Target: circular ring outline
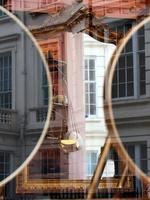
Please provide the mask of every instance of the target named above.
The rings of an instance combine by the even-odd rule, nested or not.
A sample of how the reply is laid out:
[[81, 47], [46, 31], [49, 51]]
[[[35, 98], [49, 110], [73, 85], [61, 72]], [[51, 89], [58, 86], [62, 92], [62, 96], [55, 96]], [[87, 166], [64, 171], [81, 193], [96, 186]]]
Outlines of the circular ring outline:
[[105, 81], [105, 98], [106, 102], [105, 109], [105, 121], [106, 119], [106, 115], [108, 120], [109, 118], [109, 125], [106, 120], [106, 124], [108, 128], [109, 134], [108, 132], [108, 137], [111, 137], [112, 139], [116, 144], [114, 144], [115, 147], [119, 149], [120, 155], [118, 156], [120, 156], [122, 160], [126, 160], [127, 163], [128, 161], [128, 167], [133, 174], [135, 174], [136, 171], [136, 176], [137, 176], [144, 182], [142, 183], [148, 184], [150, 181], [150, 177], [149, 177], [136, 165], [128, 154], [123, 145], [117, 129], [115, 123], [113, 112], [112, 103], [112, 84], [113, 76], [115, 71], [116, 65], [121, 54], [123, 49], [127, 43], [134, 33], [135, 33], [143, 26], [147, 23], [150, 22], [150, 16], [148, 16], [136, 25], [132, 27], [132, 28], [127, 34], [119, 43], [117, 47], [108, 66], [108, 68], [106, 72]]
[[47, 75], [48, 83], [48, 91], [49, 95], [48, 104], [48, 108], [47, 117], [44, 126], [43, 130], [40, 137], [39, 138], [35, 146], [32, 151], [22, 164], [8, 176], [0, 182], [0, 187], [2, 187], [7, 183], [17, 176], [29, 163], [35, 155], [40, 147], [46, 135], [50, 122], [51, 113], [52, 107], [52, 100], [51, 102], [52, 96], [52, 92], [51, 85], [52, 87], [51, 77], [49, 73], [48, 66], [48, 64], [42, 51], [42, 50], [34, 36], [32, 34], [22, 22], [14, 15], [6, 9], [4, 7], [0, 6], [0, 10], [3, 12], [15, 22], [29, 37], [35, 46], [37, 50], [44, 65], [45, 70]]

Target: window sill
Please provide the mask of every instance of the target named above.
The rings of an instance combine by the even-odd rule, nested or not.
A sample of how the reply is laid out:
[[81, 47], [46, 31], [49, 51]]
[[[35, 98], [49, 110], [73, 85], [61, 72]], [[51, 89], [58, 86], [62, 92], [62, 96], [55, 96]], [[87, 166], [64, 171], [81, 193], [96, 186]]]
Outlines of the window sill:
[[7, 15], [2, 15], [4, 16], [0, 16], [0, 23], [4, 23], [10, 21], [12, 19]]
[[[0, 17], [0, 23], [4, 23], [12, 20], [12, 18], [6, 14], [5, 14], [1, 16]], [[18, 17], [16, 13], [17, 12], [7, 10], [10, 12], [17, 17]]]
[[98, 118], [85, 118], [85, 121], [88, 122], [100, 122], [101, 120], [101, 119], [97, 117]]
[[[133, 98], [135, 97], [131, 98], [121, 99], [112, 100], [112, 106], [122, 106], [131, 105], [132, 107], [133, 103], [135, 105], [149, 103], [150, 101], [150, 97], [142, 96], [137, 99]], [[107, 102], [105, 102], [104, 104], [106, 107], [107, 103]]]

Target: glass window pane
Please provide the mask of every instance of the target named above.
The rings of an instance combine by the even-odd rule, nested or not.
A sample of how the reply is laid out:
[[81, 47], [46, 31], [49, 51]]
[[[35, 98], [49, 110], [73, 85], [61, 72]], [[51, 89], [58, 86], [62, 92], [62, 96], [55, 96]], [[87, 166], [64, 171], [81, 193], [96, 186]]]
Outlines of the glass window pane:
[[87, 93], [85, 97], [86, 97], [85, 101], [86, 99], [86, 104], [90, 103], [89, 102], [89, 95]]
[[127, 55], [126, 58], [126, 63], [128, 67], [132, 67], [133, 65], [133, 54], [129, 54], [131, 55]]
[[10, 153], [5, 153], [5, 162], [9, 162], [10, 160]]
[[127, 71], [127, 82], [133, 82], [133, 68], [128, 68]]
[[43, 87], [43, 103], [44, 105], [48, 105], [48, 87]]
[[6, 79], [4, 82], [4, 90], [7, 91], [8, 89], [8, 81]]
[[116, 83], [117, 83], [117, 71], [115, 70], [113, 77], [113, 84]]
[[140, 95], [145, 95], [146, 93], [146, 85], [145, 81], [141, 81], [140, 84]]
[[4, 162], [4, 153], [2, 152], [0, 152], [0, 162]]
[[11, 62], [11, 52], [6, 52], [4, 53], [0, 53], [0, 107], [3, 108], [11, 108], [11, 98], [7, 98], [10, 96], [11, 96], [11, 90], [12, 86], [11, 79], [12, 74], [10, 73], [12, 72], [11, 67], [12, 69]]
[[88, 117], [89, 115], [89, 107], [90, 106], [86, 105], [85, 110], [86, 114], [85, 112], [85, 117]]
[[133, 160], [134, 160], [135, 156], [135, 151], [134, 153], [135, 149], [134, 145], [130, 145], [126, 147], [128, 148], [127, 149], [128, 153]]
[[4, 67], [8, 67], [9, 63], [9, 54], [8, 56], [4, 56]]
[[[134, 42], [132, 37], [125, 46], [123, 51], [122, 51], [118, 61], [114, 76], [113, 77], [112, 94], [112, 98], [118, 98], [127, 97], [134, 93], [134, 89], [133, 84], [134, 80], [133, 65], [133, 42]], [[125, 23], [127, 24], [122, 24], [122, 26], [118, 28], [117, 27], [117, 32], [119, 29], [121, 30], [125, 33], [132, 28], [132, 23]], [[129, 88], [129, 92], [128, 90]]]
[[11, 52], [9, 52], [9, 66], [8, 64], [9, 67], [12, 66], [12, 59]]
[[88, 62], [86, 58], [85, 60], [85, 69], [89, 68], [88, 67]]
[[[3, 180], [4, 179], [4, 175], [2, 174], [0, 174], [0, 180]], [[0, 14], [1, 16], [1, 11]]]
[[88, 152], [86, 156], [87, 170], [87, 172], [86, 172], [88, 176], [92, 176], [94, 171], [97, 164], [97, 153], [95, 152]]
[[119, 70], [119, 83], [124, 83], [125, 81], [125, 69], [121, 70]]
[[94, 92], [94, 94], [96, 90], [95, 83], [90, 83], [90, 92]]
[[127, 83], [127, 96], [134, 96], [134, 90], [133, 83]]
[[95, 93], [91, 93], [90, 96], [90, 104], [95, 104], [96, 102], [96, 98]]
[[139, 53], [139, 65], [145, 65], [145, 53]]
[[91, 161], [92, 163], [96, 163], [97, 161], [97, 154], [95, 153], [91, 153]]
[[119, 97], [124, 97], [126, 93], [125, 92], [125, 84], [119, 84]]
[[88, 80], [88, 72], [89, 71], [85, 70], [85, 80]]
[[140, 80], [143, 80], [144, 81], [146, 77], [144, 76], [146, 76], [145, 71], [145, 67], [141, 67], [140, 70]]
[[13, 107], [12, 106], [12, 102], [11, 104], [12, 100], [12, 93], [10, 93], [8, 94], [9, 100], [9, 108]]
[[[5, 0], [0, 0], [0, 4], [1, 6], [5, 6], [5, 2], [6, 4]], [[7, 14], [3, 13], [5, 12], [0, 11], [0, 17], [1, 17]]]
[[125, 52], [132, 52], [132, 37], [127, 43], [125, 47]]
[[120, 56], [119, 61], [119, 68], [124, 68], [125, 66], [125, 56]]
[[114, 84], [112, 86], [112, 98], [117, 98], [117, 86], [118, 85]]
[[141, 168], [144, 173], [147, 173], [147, 160], [141, 160]]
[[87, 94], [89, 90], [88, 83], [85, 83], [85, 91]]
[[87, 62], [86, 64], [87, 66], [85, 70], [85, 77], [86, 75], [85, 80], [86, 80], [85, 83], [85, 87], [86, 95], [85, 93], [86, 97], [85, 95], [86, 104], [85, 109], [86, 107], [86, 115], [85, 113], [86, 117], [87, 117], [91, 115], [95, 115], [96, 111], [96, 90], [95, 73], [95, 59], [92, 59], [90, 58], [85, 60], [88, 60], [85, 62]]
[[0, 163], [0, 174], [4, 174], [4, 163]]
[[95, 60], [94, 59], [90, 59], [89, 62], [89, 69], [95, 69]]
[[140, 149], [140, 154], [142, 159], [146, 159], [147, 157], [147, 148], [146, 144], [141, 144]]
[[139, 37], [138, 40], [138, 49], [140, 50], [144, 50], [145, 48], [145, 44], [144, 37]]
[[88, 175], [91, 175], [91, 167], [90, 163], [88, 163], [88, 167], [87, 171]]
[[95, 80], [95, 71], [90, 71], [90, 73], [89, 71], [90, 75], [89, 79], [91, 80]]
[[8, 164], [5, 164], [5, 174], [8, 175], [10, 171], [10, 163], [6, 163]]
[[125, 32], [127, 32], [132, 28], [132, 24], [131, 23], [127, 23], [126, 25], [125, 23]]
[[137, 35], [144, 35], [144, 26], [140, 28], [137, 33], [139, 34]]
[[123, 34], [124, 34], [124, 26], [118, 26], [117, 28], [117, 32], [119, 32]]
[[5, 102], [8, 106], [9, 101], [8, 94], [6, 94], [5, 97]]
[[94, 105], [90, 105], [90, 113], [91, 115], [95, 115], [96, 113], [96, 106]]
[[0, 57], [0, 68], [3, 68], [3, 57]]

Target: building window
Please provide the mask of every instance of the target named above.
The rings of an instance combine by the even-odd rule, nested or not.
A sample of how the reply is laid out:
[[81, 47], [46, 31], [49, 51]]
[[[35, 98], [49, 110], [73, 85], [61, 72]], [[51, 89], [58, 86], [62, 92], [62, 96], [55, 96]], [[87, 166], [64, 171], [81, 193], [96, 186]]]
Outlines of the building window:
[[110, 148], [109, 152], [107, 156], [107, 161], [105, 165], [105, 167], [103, 171], [102, 177], [106, 178], [107, 177], [117, 177], [121, 175], [122, 171], [122, 164], [120, 159], [119, 159], [117, 151], [113, 148]]
[[[144, 31], [144, 27], [143, 27], [135, 34], [132, 37], [127, 43], [124, 48], [119, 58], [115, 71], [112, 84], [112, 98], [127, 98], [132, 97], [136, 95], [145, 95], [146, 91], [145, 90], [145, 48]], [[125, 35], [130, 28], [131, 28], [132, 24], [127, 24], [125, 25], [120, 27], [120, 26], [116, 28], [116, 32], [121, 33], [122, 33], [124, 37]], [[137, 56], [138, 58], [138, 63], [137, 60]]]
[[60, 153], [59, 149], [55, 149], [57, 150], [53, 150], [53, 152], [49, 152], [45, 151], [42, 152], [42, 172], [43, 176], [45, 174], [56, 173], [60, 173]]
[[[0, 0], [0, 6], [1, 6], [5, 7], [7, 3], [7, 0]], [[0, 10], [0, 17], [6, 16], [6, 14]]]
[[[59, 62], [53, 58], [51, 51], [47, 51], [45, 54], [45, 56], [49, 66], [49, 70], [51, 79], [52, 87], [52, 93], [53, 97], [57, 96], [58, 94], [58, 83], [60, 87], [59, 78], [60, 78], [59, 74], [59, 70], [58, 68]], [[42, 82], [43, 98], [43, 103], [44, 105], [48, 105], [48, 81], [46, 71], [43, 65], [42, 72]], [[62, 70], [61, 68], [60, 71]], [[62, 78], [62, 73], [61, 76]]]
[[105, 166], [102, 176], [103, 178], [110, 177], [114, 177], [115, 175], [115, 166], [114, 162], [115, 164], [114, 160], [110, 159], [108, 159]]
[[46, 179], [65, 179], [68, 175], [68, 154], [61, 152], [59, 148], [53, 148], [53, 147], [49, 149], [40, 149], [40, 151], [39, 151], [31, 162], [28, 169], [29, 169], [29, 179], [34, 180], [41, 179], [39, 178]]
[[139, 72], [140, 90], [139, 88], [139, 91], [140, 95], [145, 95], [146, 93], [146, 81], [145, 66], [145, 41], [144, 32], [144, 28], [142, 28], [138, 31], [137, 35], [138, 47], [137, 54], [138, 58]]
[[12, 75], [12, 59], [11, 52], [7, 52], [3, 53], [0, 53], [0, 108], [11, 108], [12, 106]]
[[[133, 85], [134, 80], [133, 73], [134, 75], [133, 68], [133, 50], [132, 39], [130, 39], [123, 50], [120, 57], [119, 58], [115, 71], [113, 79], [112, 88], [112, 97], [114, 98], [129, 97], [134, 96], [134, 83]], [[124, 37], [126, 33], [132, 26], [131, 24], [127, 24], [127, 25], [117, 27], [116, 30], [117, 33], [122, 33]]]
[[0, 180], [2, 180], [8, 176], [9, 174], [10, 176], [10, 164], [11, 166], [10, 159], [11, 161], [10, 157], [10, 153], [6, 152], [0, 152]]
[[124, 144], [126, 151], [127, 151], [129, 155], [132, 159], [136, 165], [138, 165], [141, 170], [145, 173], [147, 174], [147, 147], [146, 143], [126, 143]]
[[48, 90], [48, 81], [46, 71], [44, 65], [42, 68], [42, 85], [43, 99], [43, 105], [48, 105], [48, 97], [49, 99]]
[[96, 85], [95, 68], [95, 59], [91, 58], [87, 59], [85, 59], [85, 105], [86, 117], [93, 116], [91, 115], [96, 115]]
[[96, 151], [88, 151], [86, 157], [87, 160], [86, 161], [87, 165], [86, 163], [87, 168], [86, 171], [87, 177], [91, 178], [92, 177], [94, 172], [97, 165], [98, 156], [98, 152]]

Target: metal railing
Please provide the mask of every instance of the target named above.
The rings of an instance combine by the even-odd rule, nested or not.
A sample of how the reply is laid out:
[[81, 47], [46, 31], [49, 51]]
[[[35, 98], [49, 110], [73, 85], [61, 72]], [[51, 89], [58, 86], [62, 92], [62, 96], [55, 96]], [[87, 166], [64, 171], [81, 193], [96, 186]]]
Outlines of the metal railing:
[[3, 128], [8, 128], [15, 129], [17, 125], [16, 122], [17, 122], [16, 118], [17, 116], [17, 112], [11, 109], [5, 109], [1, 108], [0, 111], [0, 129]]
[[42, 127], [42, 130], [45, 123], [47, 117], [48, 107], [46, 106], [43, 107], [33, 108], [29, 110], [28, 116], [27, 119], [28, 123], [27, 121], [27, 127], [30, 129], [39, 128], [41, 129]]
[[36, 120], [37, 122], [41, 122], [46, 121], [47, 116], [47, 112], [48, 108], [46, 107], [40, 107], [42, 108], [37, 108], [36, 111]]

